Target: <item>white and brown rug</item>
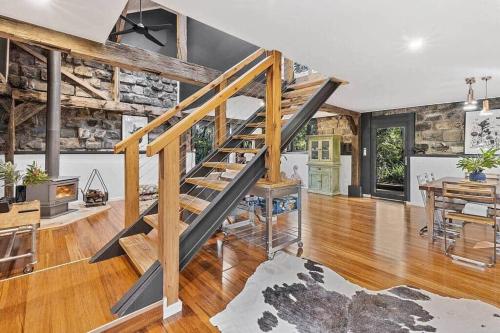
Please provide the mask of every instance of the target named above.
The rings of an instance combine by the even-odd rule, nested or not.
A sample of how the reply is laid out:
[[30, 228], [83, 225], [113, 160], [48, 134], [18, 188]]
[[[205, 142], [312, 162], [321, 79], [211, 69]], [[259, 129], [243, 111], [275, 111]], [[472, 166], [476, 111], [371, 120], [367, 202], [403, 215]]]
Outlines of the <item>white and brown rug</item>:
[[477, 300], [459, 299], [444, 297], [425, 291], [404, 286], [400, 286], [386, 290], [373, 292], [352, 283], [326, 267], [319, 264], [280, 252], [274, 259], [261, 264], [247, 282], [242, 292], [228, 304], [225, 310], [210, 319], [223, 333], [232, 332], [359, 332], [384, 333], [395, 332], [479, 332], [483, 333], [500, 332], [500, 309]]

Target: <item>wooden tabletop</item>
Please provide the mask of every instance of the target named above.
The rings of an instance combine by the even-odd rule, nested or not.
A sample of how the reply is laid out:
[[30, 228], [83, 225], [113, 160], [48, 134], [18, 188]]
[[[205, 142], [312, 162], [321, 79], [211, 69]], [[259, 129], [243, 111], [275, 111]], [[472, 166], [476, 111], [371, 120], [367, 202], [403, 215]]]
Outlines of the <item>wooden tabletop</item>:
[[29, 201], [31, 202], [18, 203], [12, 204], [10, 211], [7, 213], [0, 213], [0, 229], [16, 227], [24, 225], [40, 224], [40, 201]]
[[[466, 178], [460, 177], [444, 177], [433, 181], [419, 186], [419, 190], [432, 191], [439, 193], [442, 192], [443, 182], [457, 182], [470, 183], [471, 181]], [[479, 184], [493, 185], [497, 185], [497, 196], [500, 197], [500, 184], [498, 180], [492, 179], [488, 179], [484, 182]], [[478, 182], [471, 182], [474, 183]]]

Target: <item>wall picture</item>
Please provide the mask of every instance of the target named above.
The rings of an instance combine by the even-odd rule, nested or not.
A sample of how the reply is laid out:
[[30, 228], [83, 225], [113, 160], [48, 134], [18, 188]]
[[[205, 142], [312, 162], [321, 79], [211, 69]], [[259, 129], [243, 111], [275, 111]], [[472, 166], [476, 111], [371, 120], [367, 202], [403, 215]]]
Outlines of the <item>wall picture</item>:
[[465, 117], [465, 154], [479, 154], [481, 148], [487, 149], [493, 147], [500, 148], [500, 109], [491, 110], [492, 115], [486, 116], [480, 114], [480, 111], [466, 112]]
[[[124, 139], [143, 127], [148, 123], [148, 117], [137, 116], [123, 115], [122, 120], [122, 139]], [[148, 136], [146, 135], [140, 139], [139, 149], [142, 151], [146, 150], [146, 146], [148, 145]]]

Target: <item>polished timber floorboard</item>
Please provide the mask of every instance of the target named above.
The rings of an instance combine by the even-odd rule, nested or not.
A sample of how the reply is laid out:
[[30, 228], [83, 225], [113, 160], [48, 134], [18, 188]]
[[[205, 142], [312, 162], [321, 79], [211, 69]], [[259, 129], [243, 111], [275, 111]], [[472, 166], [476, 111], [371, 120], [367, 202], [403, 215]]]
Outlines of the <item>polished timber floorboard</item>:
[[[304, 257], [323, 263], [349, 280], [363, 287], [375, 290], [405, 284], [425, 289], [441, 295], [478, 299], [500, 307], [500, 267], [483, 271], [456, 264], [443, 255], [439, 243], [429, 248], [427, 240], [418, 235], [419, 228], [425, 224], [423, 208], [407, 206], [399, 203], [370, 199], [360, 199], [304, 194], [303, 223]], [[2, 332], [84, 332], [114, 319], [108, 310], [137, 279], [137, 275], [125, 257], [120, 257], [96, 264], [88, 264], [86, 258], [122, 228], [123, 204], [117, 201], [109, 211], [66, 227], [40, 231], [40, 250], [42, 259], [35, 273], [27, 275], [16, 275], [15, 265], [3, 276], [13, 276], [0, 283], [0, 326]], [[262, 249], [240, 241], [221, 243], [214, 236], [181, 274], [180, 296], [184, 303], [183, 312], [166, 321], [153, 322], [142, 332], [208, 332], [217, 330], [209, 323], [209, 318], [222, 310], [243, 288], [247, 279], [266, 258]], [[295, 255], [298, 247], [292, 246], [287, 251]]]

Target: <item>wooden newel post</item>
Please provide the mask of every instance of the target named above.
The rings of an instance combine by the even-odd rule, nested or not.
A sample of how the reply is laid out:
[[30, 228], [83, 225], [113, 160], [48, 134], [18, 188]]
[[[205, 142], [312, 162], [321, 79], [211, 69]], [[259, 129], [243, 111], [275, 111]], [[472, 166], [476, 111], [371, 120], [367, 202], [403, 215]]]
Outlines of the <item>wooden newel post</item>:
[[281, 181], [280, 172], [280, 158], [281, 154], [280, 150], [281, 142], [281, 53], [277, 51], [271, 51], [270, 56], [273, 56], [273, 65], [268, 69], [266, 77], [266, 114], [265, 139], [267, 148], [266, 159], [267, 175], [266, 177], [268, 181], [275, 183]]
[[139, 143], [138, 142], [128, 146], [125, 150], [125, 223], [125, 227], [129, 227], [136, 222], [139, 216]]
[[[227, 137], [226, 130], [227, 117], [226, 116], [226, 102], [224, 101], [219, 107], [215, 108], [215, 146], [218, 147], [223, 144]], [[224, 80], [216, 87], [215, 92], [218, 93], [222, 90], [227, 87], [227, 82], [228, 81]]]
[[159, 206], [158, 226], [159, 238], [159, 259], [163, 269], [163, 288], [164, 310], [163, 314], [165, 318], [181, 310], [182, 306], [178, 296], [179, 290], [179, 241], [180, 181], [180, 138], [178, 137], [169, 143], [159, 152], [159, 198], [158, 202]]

